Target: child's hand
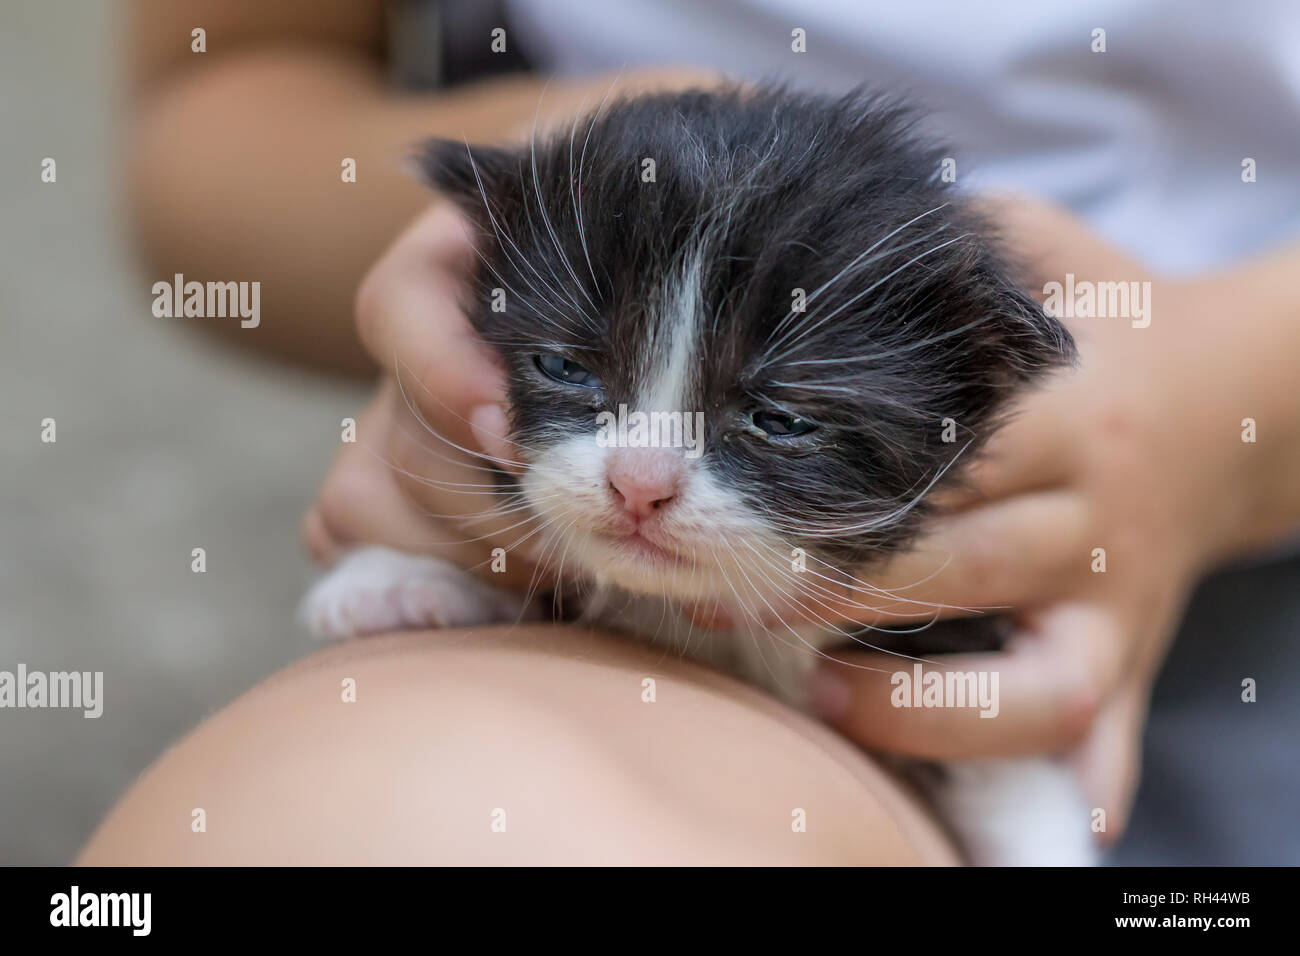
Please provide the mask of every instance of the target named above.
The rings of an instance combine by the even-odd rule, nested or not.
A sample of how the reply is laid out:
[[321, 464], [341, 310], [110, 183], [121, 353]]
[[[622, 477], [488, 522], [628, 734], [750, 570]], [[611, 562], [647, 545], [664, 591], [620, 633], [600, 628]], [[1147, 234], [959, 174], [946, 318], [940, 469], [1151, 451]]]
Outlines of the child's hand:
[[[462, 312], [463, 288], [475, 257], [463, 219], [448, 206], [439, 202], [413, 223], [369, 273], [357, 296], [357, 321], [367, 348], [388, 373], [372, 403], [358, 420], [357, 443], [344, 445], [304, 523], [304, 539], [315, 560], [330, 564], [342, 549], [359, 544], [383, 544], [408, 551], [434, 554], [486, 574], [494, 545], [509, 548], [531, 530], [517, 514], [486, 521], [483, 516], [496, 500], [489, 462], [506, 464], [512, 453], [505, 432], [503, 377], [489, 349], [479, 341]], [[506, 575], [493, 574], [494, 583], [527, 585], [534, 571], [518, 550], [507, 550]]]
[[[1228, 278], [1189, 282], [1164, 279], [1098, 238], [1065, 212], [1020, 201], [994, 204], [1008, 234], [1033, 268], [1033, 289], [1049, 281], [1151, 282], [1149, 327], [1135, 327], [1132, 317], [1066, 319], [1080, 345], [1081, 365], [1024, 399], [1021, 413], [996, 436], [974, 472], [975, 494], [949, 500], [954, 510], [919, 547], [867, 581], [919, 603], [895, 603], [885, 616], [845, 606], [844, 616], [872, 623], [916, 622], [930, 601], [965, 608], [1008, 608], [1022, 628], [1008, 653], [944, 658], [953, 669], [999, 672], [1000, 712], [996, 719], [979, 719], [974, 710], [904, 709], [891, 707], [889, 674], [825, 664], [813, 682], [822, 710], [846, 733], [870, 747], [940, 758], [1074, 750], [1096, 806], [1107, 810], [1107, 837], [1121, 832], [1131, 800], [1150, 689], [1193, 584], [1208, 567], [1242, 544], [1257, 449], [1242, 440], [1241, 420], [1253, 412], [1238, 396], [1240, 382], [1226, 357], [1236, 348], [1229, 319], [1245, 299]], [[841, 656], [889, 672], [911, 669], [912, 662], [868, 653]]]

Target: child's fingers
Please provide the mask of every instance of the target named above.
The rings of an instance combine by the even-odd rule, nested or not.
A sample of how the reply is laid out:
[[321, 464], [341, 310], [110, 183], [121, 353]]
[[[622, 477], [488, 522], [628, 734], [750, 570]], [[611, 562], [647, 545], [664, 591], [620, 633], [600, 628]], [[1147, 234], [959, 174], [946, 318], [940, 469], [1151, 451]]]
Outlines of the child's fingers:
[[[814, 707], [850, 738], [868, 747], [934, 759], [949, 759], [1059, 752], [1079, 744], [1091, 728], [1102, 702], [1122, 672], [1122, 648], [1111, 616], [1095, 606], [1075, 604], [1046, 611], [1006, 652], [944, 656], [924, 665], [899, 656], [871, 653], [834, 654], [838, 661], [821, 664], [809, 685]], [[924, 682], [916, 687], [916, 666], [922, 674], [953, 675], [953, 685], [976, 690], [961, 703], [940, 691], [941, 706], [924, 705]], [[956, 676], [975, 675], [958, 682]]]
[[[914, 549], [895, 558], [878, 573], [857, 575], [861, 585], [839, 602], [819, 594], [825, 612], [863, 623], [916, 622], [928, 616], [957, 617], [975, 610], [1041, 605], [1061, 595], [1076, 573], [1087, 568], [1090, 552], [1086, 545], [1088, 518], [1084, 500], [1070, 491], [1047, 491], [1021, 495], [950, 516], [937, 531], [922, 539]], [[821, 590], [834, 590], [835, 574], [821, 571], [827, 576]]]

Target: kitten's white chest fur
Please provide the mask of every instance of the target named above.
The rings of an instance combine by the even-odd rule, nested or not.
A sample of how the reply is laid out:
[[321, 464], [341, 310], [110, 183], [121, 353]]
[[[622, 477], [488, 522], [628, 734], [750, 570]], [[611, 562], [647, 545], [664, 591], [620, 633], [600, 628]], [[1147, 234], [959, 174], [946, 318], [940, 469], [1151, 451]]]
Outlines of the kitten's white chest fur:
[[[1058, 763], [1044, 757], [944, 763], [943, 781], [926, 788], [930, 798], [976, 865], [1091, 865], [1095, 860], [1087, 810], [1075, 779]], [[517, 597], [486, 585], [445, 561], [371, 546], [350, 553], [312, 588], [303, 602], [302, 617], [316, 637], [334, 639], [405, 628], [467, 626], [516, 620], [524, 613]], [[671, 603], [654, 597], [610, 593], [589, 607], [589, 622], [668, 647], [759, 686], [796, 707], [804, 707], [803, 685], [824, 649], [838, 643], [836, 635], [813, 628], [747, 633], [739, 631], [702, 631], [691, 626]]]

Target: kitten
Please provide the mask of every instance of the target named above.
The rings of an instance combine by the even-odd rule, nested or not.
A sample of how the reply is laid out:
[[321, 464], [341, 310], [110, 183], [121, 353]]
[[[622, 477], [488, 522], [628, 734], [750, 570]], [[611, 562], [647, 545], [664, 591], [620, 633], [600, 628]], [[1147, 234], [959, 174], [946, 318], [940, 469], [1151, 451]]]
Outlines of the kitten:
[[[898, 635], [863, 629], [848, 635], [827, 616], [826, 598], [847, 593], [863, 604], [900, 606], [901, 599], [850, 578], [910, 544], [933, 515], [928, 492], [951, 485], [994, 428], [1012, 395], [1075, 356], [1070, 335], [1017, 286], [986, 222], [939, 176], [944, 152], [918, 134], [909, 109], [862, 93], [835, 98], [770, 87], [646, 95], [609, 104], [570, 130], [517, 150], [433, 140], [420, 151], [420, 164], [431, 185], [459, 205], [477, 229], [482, 263], [467, 311], [478, 333], [499, 352], [507, 368], [513, 441], [527, 466], [517, 479], [500, 472], [501, 491], [559, 530], [532, 536], [536, 556], [562, 551], [590, 583], [586, 619], [679, 647], [799, 705], [802, 681], [819, 658], [856, 642], [913, 654], [998, 647], [1002, 619], [983, 617]], [[1066, 772], [1046, 759], [950, 764], [930, 795], [972, 857], [981, 863], [1086, 863], [1091, 856], [1088, 814]], [[307, 597], [306, 612], [315, 632], [328, 636], [419, 626], [482, 623], [518, 612], [518, 599], [490, 589], [441, 561], [371, 548], [349, 555]], [[714, 629], [702, 632], [691, 623], [712, 615]]]

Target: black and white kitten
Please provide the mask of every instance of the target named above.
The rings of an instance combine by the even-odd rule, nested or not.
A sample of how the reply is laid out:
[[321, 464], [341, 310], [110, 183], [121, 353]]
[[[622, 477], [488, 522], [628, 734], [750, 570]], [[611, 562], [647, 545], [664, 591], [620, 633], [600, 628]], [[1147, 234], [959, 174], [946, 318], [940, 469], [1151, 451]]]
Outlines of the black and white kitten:
[[[763, 87], [650, 95], [615, 102], [567, 131], [516, 150], [434, 140], [419, 155], [428, 182], [459, 205], [478, 228], [482, 263], [468, 313], [481, 336], [498, 350], [508, 371], [512, 438], [526, 467], [518, 478], [498, 475], [504, 500], [536, 517], [527, 544], [533, 557], [560, 554], [588, 580], [587, 617], [602, 625], [670, 643], [798, 703], [803, 679], [818, 659], [855, 642], [916, 655], [996, 644], [996, 618], [941, 625], [906, 635], [838, 629], [828, 613], [828, 599], [849, 593], [865, 606], [905, 606], [905, 598], [863, 584], [861, 573], [910, 543], [931, 517], [927, 493], [954, 483], [1018, 390], [1074, 357], [1069, 334], [1017, 286], [985, 222], [939, 177], [944, 153], [916, 133], [909, 110], [863, 94], [834, 98]], [[1083, 864], [1091, 860], [1089, 817], [1065, 770], [1046, 760], [982, 760], [948, 766], [931, 796], [976, 862]], [[348, 556], [308, 594], [305, 614], [317, 634], [343, 636], [398, 627], [481, 623], [517, 612], [518, 602], [438, 560], [369, 547]], [[730, 631], [695, 629], [701, 606], [735, 622]]]

